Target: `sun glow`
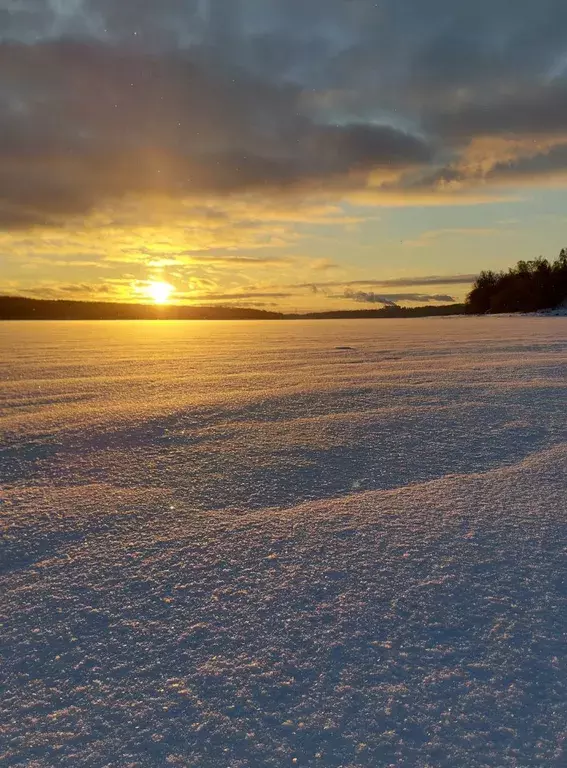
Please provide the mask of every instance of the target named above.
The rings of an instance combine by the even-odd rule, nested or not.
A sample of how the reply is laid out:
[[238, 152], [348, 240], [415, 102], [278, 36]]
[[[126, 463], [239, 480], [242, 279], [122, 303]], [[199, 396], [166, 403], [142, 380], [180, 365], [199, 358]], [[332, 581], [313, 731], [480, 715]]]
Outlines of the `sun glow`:
[[174, 287], [168, 283], [162, 282], [152, 282], [148, 284], [146, 291], [149, 297], [157, 304], [167, 304], [174, 290]]

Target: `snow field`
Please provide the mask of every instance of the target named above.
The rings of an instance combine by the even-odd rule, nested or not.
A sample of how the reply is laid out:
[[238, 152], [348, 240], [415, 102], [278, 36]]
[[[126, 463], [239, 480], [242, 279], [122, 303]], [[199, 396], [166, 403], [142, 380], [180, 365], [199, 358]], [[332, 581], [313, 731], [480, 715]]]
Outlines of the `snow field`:
[[232, 324], [4, 324], [0, 329], [4, 365], [0, 387], [2, 452], [0, 631], [5, 684], [0, 706], [0, 764], [10, 766], [251, 766], [415, 766], [421, 768], [562, 766], [567, 764], [566, 663], [567, 610], [566, 419], [567, 326], [562, 318], [455, 318], [450, 320]]

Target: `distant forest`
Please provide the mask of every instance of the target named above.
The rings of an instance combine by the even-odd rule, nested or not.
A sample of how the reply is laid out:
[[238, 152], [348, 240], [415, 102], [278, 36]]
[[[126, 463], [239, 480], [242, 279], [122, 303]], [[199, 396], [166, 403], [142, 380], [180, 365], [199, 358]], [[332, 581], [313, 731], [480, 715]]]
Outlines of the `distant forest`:
[[287, 314], [249, 308], [221, 307], [193, 307], [169, 305], [150, 305], [71, 301], [67, 300], [44, 300], [21, 297], [0, 296], [0, 320], [257, 320], [329, 319], [368, 318], [394, 318], [464, 314], [465, 304], [457, 304], [442, 306], [428, 306], [409, 308], [390, 306], [379, 309], [344, 311], [334, 311], [305, 314]]
[[325, 312], [311, 313], [299, 315], [285, 315], [283, 319], [347, 319], [380, 318], [384, 319], [391, 318], [400, 318], [456, 315], [465, 313], [466, 308], [464, 304], [451, 304], [449, 305], [409, 307], [403, 307], [391, 305], [378, 309], [354, 310], [336, 310]]
[[45, 300], [8, 296], [0, 296], [0, 320], [210, 320], [265, 319], [281, 319], [282, 315], [278, 313], [246, 308], [212, 307], [193, 307], [170, 305], [156, 305], [60, 300]]
[[473, 287], [466, 300], [466, 312], [472, 314], [530, 312], [556, 308], [567, 300], [567, 249], [562, 249], [557, 260], [551, 263], [546, 259], [540, 258], [529, 261], [520, 261], [506, 272], [483, 271], [476, 280]]

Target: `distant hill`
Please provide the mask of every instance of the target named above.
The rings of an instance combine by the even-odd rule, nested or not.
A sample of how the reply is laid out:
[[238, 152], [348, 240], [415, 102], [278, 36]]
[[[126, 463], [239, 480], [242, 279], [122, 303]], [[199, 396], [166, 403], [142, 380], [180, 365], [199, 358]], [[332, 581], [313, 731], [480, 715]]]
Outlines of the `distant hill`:
[[155, 305], [57, 300], [44, 300], [21, 297], [0, 296], [0, 320], [181, 320], [239, 320], [262, 319], [269, 320], [280, 319], [284, 317], [279, 313], [247, 308], [217, 307], [196, 307], [167, 305]]
[[0, 296], [0, 320], [252, 320], [341, 319], [374, 318], [378, 319], [433, 316], [462, 314], [465, 310], [464, 305], [428, 306], [410, 308], [391, 306], [379, 309], [334, 311], [303, 314], [286, 314], [249, 308], [221, 307], [198, 307], [167, 305], [156, 305], [33, 299], [24, 297]]
[[359, 319], [370, 318], [383, 319], [457, 315], [465, 313], [465, 304], [450, 304], [452, 305], [411, 307], [389, 306], [378, 309], [354, 310], [336, 310], [325, 312], [302, 314], [285, 315], [284, 319]]

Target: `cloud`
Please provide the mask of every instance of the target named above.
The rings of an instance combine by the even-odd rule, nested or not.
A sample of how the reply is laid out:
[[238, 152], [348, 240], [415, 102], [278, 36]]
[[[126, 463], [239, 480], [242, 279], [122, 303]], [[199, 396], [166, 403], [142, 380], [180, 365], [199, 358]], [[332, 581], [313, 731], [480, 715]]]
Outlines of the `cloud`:
[[[173, 266], [207, 265], [207, 266], [235, 268], [239, 267], [258, 268], [289, 265], [294, 261], [290, 258], [285, 256], [267, 256], [259, 257], [249, 256], [238, 253], [191, 250], [177, 251], [165, 251], [141, 246], [123, 249], [120, 253], [110, 256], [109, 260], [120, 263], [142, 263], [157, 267]], [[254, 247], [248, 243], [248, 248]]]
[[327, 289], [339, 288], [340, 287], [351, 288], [359, 286], [364, 287], [412, 287], [452, 285], [467, 285], [473, 282], [477, 276], [472, 274], [459, 274], [455, 275], [445, 275], [411, 276], [381, 280], [373, 278], [347, 281], [335, 281], [319, 282], [315, 284], [309, 283], [298, 284], [289, 287], [308, 289], [315, 293]]
[[19, 295], [33, 298], [77, 300], [108, 301], [132, 301], [132, 295], [126, 290], [130, 285], [130, 281], [108, 281], [96, 283], [79, 282], [75, 283], [64, 283], [47, 280], [35, 281], [33, 285], [16, 281], [11, 283], [0, 292], [9, 295]]
[[312, 270], [322, 272], [335, 270], [340, 268], [339, 264], [336, 263], [329, 259], [325, 258], [321, 258], [313, 261], [309, 265]]
[[[528, 185], [567, 185], [567, 4], [562, 0], [479, 0], [472, 4], [447, 0], [206, 0], [161, 0], [160, 4], [133, 0], [0, 0], [0, 247], [7, 262], [36, 269], [81, 269], [130, 270], [138, 276], [161, 270], [175, 272], [182, 280], [215, 278], [211, 287], [221, 297], [231, 297], [243, 274], [303, 268], [302, 274], [277, 280], [312, 280], [337, 267], [334, 260], [294, 256], [311, 226], [353, 228], [368, 218], [348, 206], [476, 205], [520, 199]], [[396, 302], [398, 289], [433, 290], [473, 282], [470, 275], [429, 276], [302, 285], [306, 296], [340, 291]], [[423, 233], [405, 245], [420, 245], [448, 237], [489, 237], [495, 229], [447, 228]], [[82, 286], [97, 284], [89, 276]]]
[[223, 293], [207, 292], [207, 293], [188, 295], [188, 298], [195, 302], [205, 302], [242, 301], [252, 299], [269, 299], [280, 300], [293, 297], [294, 294], [289, 293], [267, 292], [245, 292]]
[[500, 93], [487, 100], [477, 98], [447, 110], [443, 110], [431, 116], [431, 126], [435, 131], [448, 138], [460, 140], [488, 136], [516, 136], [543, 137], [553, 134], [565, 134], [567, 130], [567, 84], [561, 82], [548, 84], [540, 83], [509, 93]]
[[[0, 9], [0, 225], [6, 227], [53, 226], [127, 196], [197, 199], [205, 194], [218, 196], [328, 193], [330, 198], [359, 194], [376, 203], [392, 200], [443, 201], [463, 194], [463, 182], [478, 185], [479, 175], [462, 162], [468, 145], [480, 137], [567, 135], [567, 60], [564, 49], [567, 15], [563, 0], [520, 0], [480, 1], [473, 12], [448, 0], [432, 0], [425, 13], [419, 0], [385, 0], [377, 5], [361, 0], [311, 0], [307, 5], [297, 0], [210, 0], [165, 0], [158, 6], [133, 0], [77, 0], [69, 3], [16, 0]], [[517, 174], [544, 178], [565, 161], [560, 151], [550, 155], [546, 148], [543, 155]], [[496, 167], [482, 182], [496, 183], [514, 175], [512, 167]]]
[[456, 199], [468, 200], [476, 188], [482, 188], [490, 195], [494, 195], [494, 189], [547, 184], [566, 179], [567, 161], [567, 133], [563, 135], [531, 136], [480, 136], [470, 141], [458, 158], [444, 165], [407, 180], [407, 191], [409, 195], [442, 196], [453, 195]]
[[468, 274], [462, 275], [428, 276], [422, 276], [398, 278], [383, 281], [379, 284], [385, 287], [404, 287], [434, 285], [434, 286], [449, 285], [465, 285], [474, 282], [476, 275]]
[[380, 304], [386, 306], [394, 306], [401, 302], [420, 302], [424, 303], [439, 302], [445, 302], [450, 303], [456, 301], [451, 295], [438, 294], [434, 295], [413, 293], [399, 294], [379, 294], [368, 291], [358, 291], [346, 290], [343, 295], [345, 299], [351, 300], [359, 303]]
[[314, 188], [328, 181], [380, 168], [401, 170], [428, 162], [431, 153], [426, 139], [391, 125], [350, 122], [330, 124], [319, 122], [302, 107], [302, 87], [293, 83], [263, 81], [259, 75], [214, 63], [199, 49], [151, 51], [111, 45], [95, 39], [80, 40], [41, 40], [32, 45], [13, 42], [0, 44], [2, 80], [0, 132], [0, 196], [5, 226], [18, 226], [34, 220], [43, 225], [60, 223], [66, 216], [89, 211], [113, 199], [133, 195], [160, 195], [177, 199], [198, 198], [204, 194], [227, 195], [255, 191]]

